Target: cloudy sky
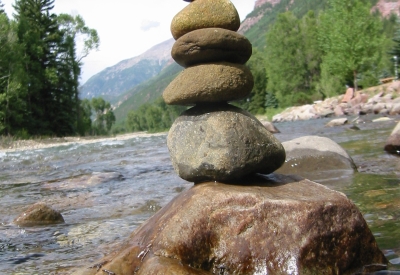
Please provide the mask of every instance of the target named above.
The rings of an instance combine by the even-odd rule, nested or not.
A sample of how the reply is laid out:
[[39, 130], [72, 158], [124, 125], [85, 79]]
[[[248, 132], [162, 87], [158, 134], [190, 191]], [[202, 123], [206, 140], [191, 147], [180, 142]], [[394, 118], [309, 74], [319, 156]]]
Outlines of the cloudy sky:
[[[172, 37], [170, 30], [170, 24], [173, 17], [188, 4], [182, 0], [116, 0], [112, 1], [106, 0], [55, 0], [55, 6], [53, 10], [56, 14], [65, 13], [75, 15], [79, 14], [83, 17], [88, 27], [97, 29], [101, 42], [99, 51], [93, 52], [83, 60], [84, 64], [81, 81], [82, 84], [92, 76], [101, 71], [107, 67], [112, 66], [122, 60], [137, 56], [141, 54], [153, 46], [166, 40]], [[235, 6], [242, 21], [252, 10], [256, 0], [231, 0]], [[12, 6], [15, 0], [1, 0], [10, 18], [14, 12]]]

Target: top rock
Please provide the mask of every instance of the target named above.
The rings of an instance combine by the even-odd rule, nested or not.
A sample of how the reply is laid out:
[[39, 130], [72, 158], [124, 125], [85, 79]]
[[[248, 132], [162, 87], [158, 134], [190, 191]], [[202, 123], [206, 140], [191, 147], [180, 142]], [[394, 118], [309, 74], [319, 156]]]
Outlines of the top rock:
[[172, 20], [171, 27], [171, 32], [175, 40], [185, 34], [198, 29], [209, 28], [221, 28], [234, 31], [238, 30], [240, 26], [240, 19], [237, 11], [233, 4], [228, 0], [197, 0], [192, 2], [175, 16]]

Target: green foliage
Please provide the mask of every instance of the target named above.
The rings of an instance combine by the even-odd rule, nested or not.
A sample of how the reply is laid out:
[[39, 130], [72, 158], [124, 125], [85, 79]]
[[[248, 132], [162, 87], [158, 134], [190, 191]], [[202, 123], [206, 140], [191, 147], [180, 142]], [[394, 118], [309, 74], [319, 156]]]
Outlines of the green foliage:
[[[18, 135], [22, 133], [29, 135], [63, 136], [84, 132], [88, 124], [87, 117], [80, 118], [80, 113], [86, 114], [81, 109], [78, 93], [79, 78], [81, 71], [81, 60], [92, 50], [98, 48], [99, 40], [96, 31], [88, 28], [80, 16], [57, 15], [51, 12], [54, 7], [54, 0], [16, 0], [14, 6], [15, 12], [14, 20], [10, 21], [4, 13], [0, 12], [0, 135]], [[77, 56], [76, 50], [77, 34], [84, 43], [82, 55]], [[112, 117], [108, 117], [108, 124], [112, 122]]]
[[126, 128], [130, 131], [135, 132], [140, 131], [159, 132], [164, 131], [170, 128], [175, 119], [186, 109], [186, 107], [171, 105], [167, 105], [161, 97], [152, 104], [147, 103], [140, 106], [138, 110], [129, 112], [127, 117], [126, 124]]
[[335, 76], [342, 82], [350, 82], [357, 90], [357, 77], [359, 73], [371, 69], [373, 65], [379, 63], [380, 55], [380, 47], [382, 44], [382, 25], [381, 21], [370, 13], [370, 5], [364, 1], [360, 0], [332, 0], [330, 8], [321, 15], [321, 20], [319, 30], [320, 46], [324, 53], [322, 70], [326, 70], [322, 76], [327, 77]]
[[92, 134], [99, 135], [103, 135], [107, 134], [110, 130], [116, 119], [111, 107], [110, 103], [105, 101], [104, 99], [100, 97], [101, 98], [93, 98], [90, 103], [90, 105], [95, 115], [95, 118], [92, 127]]
[[270, 30], [267, 34], [267, 47], [265, 53], [267, 61], [266, 66], [268, 81], [268, 90], [272, 92], [278, 99], [282, 106], [303, 103], [307, 97], [308, 99], [314, 91], [320, 75], [319, 68], [321, 61], [321, 52], [317, 46], [317, 20], [314, 13], [311, 11], [301, 19], [297, 19], [292, 12], [288, 12], [280, 14], [277, 20]]

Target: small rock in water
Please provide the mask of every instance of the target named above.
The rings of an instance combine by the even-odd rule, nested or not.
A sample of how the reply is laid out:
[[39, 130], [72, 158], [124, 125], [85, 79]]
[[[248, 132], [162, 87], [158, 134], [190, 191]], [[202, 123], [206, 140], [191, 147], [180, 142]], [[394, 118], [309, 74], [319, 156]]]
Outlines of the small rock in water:
[[196, 0], [182, 10], [172, 19], [171, 28], [171, 32], [174, 38], [177, 39], [185, 34], [198, 29], [209, 28], [221, 28], [234, 31], [238, 30], [240, 26], [240, 19], [237, 11], [234, 5], [228, 0]]
[[348, 123], [348, 119], [346, 118], [337, 118], [339, 119], [334, 119], [329, 122], [324, 126], [328, 127], [331, 127], [340, 126]]
[[42, 201], [31, 206], [27, 210], [14, 220], [14, 223], [21, 226], [30, 226], [41, 225], [52, 224], [63, 223], [65, 222], [62, 215], [57, 211], [53, 209], [44, 203]]
[[400, 122], [399, 122], [394, 129], [386, 142], [384, 149], [388, 152], [392, 154], [395, 154], [400, 155]]
[[282, 145], [257, 119], [247, 112], [239, 108], [227, 104], [215, 106], [205, 105], [193, 107], [182, 114], [174, 123], [169, 132], [167, 140], [173, 166], [180, 177], [188, 181], [197, 182], [208, 180], [215, 180], [219, 181], [234, 180], [251, 173], [269, 174], [281, 166], [285, 160], [285, 152]]

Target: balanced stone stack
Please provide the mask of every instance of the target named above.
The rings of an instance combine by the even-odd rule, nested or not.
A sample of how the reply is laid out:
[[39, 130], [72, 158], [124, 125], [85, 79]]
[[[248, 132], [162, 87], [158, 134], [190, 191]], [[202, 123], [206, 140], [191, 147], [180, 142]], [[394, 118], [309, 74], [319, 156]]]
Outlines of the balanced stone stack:
[[236, 33], [241, 23], [235, 6], [228, 0], [194, 0], [173, 18], [171, 26], [171, 32], [176, 41], [172, 49], [172, 56], [176, 62], [186, 69], [170, 83], [162, 95], [167, 104], [178, 105], [196, 105], [180, 115], [172, 126], [168, 135], [167, 141], [173, 165], [179, 176], [187, 181], [198, 182], [211, 180], [216, 181], [229, 181], [239, 179], [247, 175], [255, 173], [269, 174], [279, 168], [285, 162], [285, 151], [280, 142], [253, 116], [249, 113], [228, 103], [228, 102], [245, 98], [250, 94], [254, 84], [253, 77], [249, 69], [245, 65], [252, 53], [252, 45], [245, 36]]

